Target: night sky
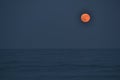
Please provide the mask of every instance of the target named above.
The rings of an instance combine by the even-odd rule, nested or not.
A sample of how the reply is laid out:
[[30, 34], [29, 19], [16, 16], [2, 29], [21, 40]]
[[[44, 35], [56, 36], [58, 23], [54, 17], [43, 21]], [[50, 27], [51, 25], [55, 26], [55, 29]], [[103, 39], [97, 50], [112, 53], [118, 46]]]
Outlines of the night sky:
[[[0, 0], [0, 49], [23, 49], [44, 48], [73, 48], [88, 49], [111, 48], [120, 48], [120, 0]], [[79, 18], [82, 11], [90, 12], [91, 15], [92, 13], [92, 19], [90, 23], [86, 24], [81, 23]]]

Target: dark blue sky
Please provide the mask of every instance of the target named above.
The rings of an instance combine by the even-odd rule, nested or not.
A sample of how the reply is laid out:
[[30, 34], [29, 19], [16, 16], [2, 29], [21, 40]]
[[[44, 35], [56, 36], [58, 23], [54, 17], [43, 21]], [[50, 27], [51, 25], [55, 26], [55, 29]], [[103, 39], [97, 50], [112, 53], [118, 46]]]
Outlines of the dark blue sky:
[[[0, 0], [0, 49], [7, 49], [26, 48], [24, 49], [31, 48], [82, 48], [120, 48], [120, 8], [120, 0]], [[89, 24], [82, 24], [79, 19], [80, 14], [84, 9], [92, 14], [94, 18], [93, 18], [91, 23]]]

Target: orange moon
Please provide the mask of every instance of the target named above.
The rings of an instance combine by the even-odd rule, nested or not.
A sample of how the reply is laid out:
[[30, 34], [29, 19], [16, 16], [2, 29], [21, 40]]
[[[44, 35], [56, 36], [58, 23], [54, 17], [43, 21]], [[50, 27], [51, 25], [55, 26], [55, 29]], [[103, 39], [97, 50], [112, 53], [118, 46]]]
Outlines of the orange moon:
[[85, 23], [88, 23], [89, 22], [91, 18], [90, 14], [86, 13], [83, 13], [81, 16], [81, 21]]

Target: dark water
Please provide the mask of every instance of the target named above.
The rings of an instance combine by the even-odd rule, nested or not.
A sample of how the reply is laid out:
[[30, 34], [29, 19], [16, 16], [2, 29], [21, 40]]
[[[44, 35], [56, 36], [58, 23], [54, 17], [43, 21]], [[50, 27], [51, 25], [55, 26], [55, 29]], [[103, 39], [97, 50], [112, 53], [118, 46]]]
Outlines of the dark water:
[[16, 50], [7, 50], [3, 49], [5, 50], [0, 50], [0, 80], [120, 80], [120, 50], [116, 49], [117, 50], [88, 50], [70, 49], [44, 49], [24, 50], [20, 49]]

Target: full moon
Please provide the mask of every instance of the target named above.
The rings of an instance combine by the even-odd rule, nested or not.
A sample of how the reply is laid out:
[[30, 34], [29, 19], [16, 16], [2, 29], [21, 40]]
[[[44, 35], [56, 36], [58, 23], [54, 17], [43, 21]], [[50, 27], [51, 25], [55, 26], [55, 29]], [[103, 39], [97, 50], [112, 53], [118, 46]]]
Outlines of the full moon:
[[91, 18], [90, 14], [86, 13], [83, 13], [80, 18], [83, 23], [88, 23], [89, 22]]

